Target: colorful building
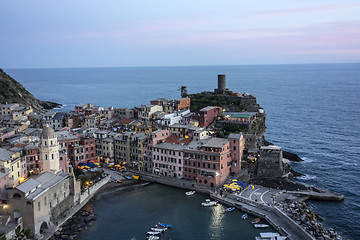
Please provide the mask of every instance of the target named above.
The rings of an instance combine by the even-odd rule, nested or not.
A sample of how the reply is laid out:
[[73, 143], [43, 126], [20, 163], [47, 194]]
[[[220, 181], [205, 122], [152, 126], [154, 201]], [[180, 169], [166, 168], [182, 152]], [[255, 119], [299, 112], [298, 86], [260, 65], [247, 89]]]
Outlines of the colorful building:
[[193, 118], [199, 122], [199, 126], [202, 127], [207, 127], [211, 124], [212, 124], [219, 114], [221, 114], [222, 110], [222, 108], [220, 107], [213, 106], [209, 106], [199, 110], [199, 112], [193, 115]]

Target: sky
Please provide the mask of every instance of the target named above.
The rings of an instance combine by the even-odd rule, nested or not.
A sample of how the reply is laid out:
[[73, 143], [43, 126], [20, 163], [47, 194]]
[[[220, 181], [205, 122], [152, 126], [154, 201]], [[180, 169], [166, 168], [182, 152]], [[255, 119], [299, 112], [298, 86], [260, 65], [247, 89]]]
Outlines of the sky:
[[63, 0], [59, 1], [49, 0], [0, 0], [0, 68], [45, 68], [68, 67], [117, 67], [140, 66], [179, 66], [224, 65], [275, 64], [327, 63], [341, 63], [360, 62], [360, 0], [261, 0], [255, 1], [233, 0], [184, 0], [180, 1], [158, 0], [138, 0], [134, 1], [112, 0]]

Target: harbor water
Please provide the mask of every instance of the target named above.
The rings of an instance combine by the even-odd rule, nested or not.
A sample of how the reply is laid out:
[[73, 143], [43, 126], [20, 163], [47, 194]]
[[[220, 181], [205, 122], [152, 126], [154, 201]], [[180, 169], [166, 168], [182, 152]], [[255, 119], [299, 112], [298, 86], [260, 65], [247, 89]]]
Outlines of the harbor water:
[[201, 204], [209, 196], [204, 194], [196, 193], [190, 196], [184, 195], [186, 191], [157, 184], [150, 185], [141, 187], [128, 187], [124, 190], [116, 191], [100, 195], [93, 204], [94, 211], [97, 215], [97, 221], [95, 221], [93, 226], [82, 232], [75, 238], [78, 240], [97, 240], [101, 237], [102, 240], [123, 239], [145, 239], [146, 233], [159, 222], [173, 225], [173, 227], [160, 237], [164, 240], [180, 240], [184, 239], [191, 240], [230, 240], [234, 239], [252, 240], [262, 232], [275, 231], [272, 229], [257, 229], [253, 228], [251, 222], [255, 218], [250, 216], [245, 220], [241, 219], [243, 212], [237, 209], [230, 212], [223, 212], [227, 206], [219, 205], [212, 207], [202, 207]]
[[[38, 98], [65, 104], [61, 111], [74, 110], [75, 104], [89, 102], [100, 106], [131, 107], [148, 104], [150, 100], [160, 97], [176, 98], [180, 97], [180, 87], [186, 85], [189, 93], [212, 91], [217, 87], [217, 74], [226, 74], [227, 87], [236, 92], [246, 92], [254, 95], [267, 114], [266, 125], [266, 139], [271, 142], [297, 154], [304, 159], [304, 162], [291, 164], [294, 169], [307, 175], [297, 180], [311, 185], [330, 189], [344, 195], [346, 199], [342, 202], [310, 202], [311, 206], [323, 217], [325, 226], [333, 228], [348, 239], [360, 239], [360, 229], [352, 226], [360, 216], [360, 192], [358, 188], [360, 181], [358, 175], [360, 171], [360, 96], [360, 64], [311, 64], [305, 65], [213, 66], [191, 67], [159, 67], [103, 68], [23, 69], [4, 69], [13, 77]], [[122, 232], [130, 238], [142, 216], [138, 216], [136, 220], [114, 223], [112, 227], [116, 228], [126, 225], [126, 230]], [[132, 204], [137, 204], [138, 208], [145, 208], [149, 197], [144, 199], [134, 198]], [[211, 229], [205, 224], [197, 228], [203, 234], [207, 234]], [[160, 216], [143, 224], [147, 227], [155, 221], [161, 220]], [[129, 192], [129, 197], [141, 193], [137, 191]], [[108, 195], [109, 200], [116, 199], [117, 195]], [[185, 207], [185, 202], [180, 202], [177, 208]], [[171, 197], [164, 191], [162, 198]], [[189, 217], [180, 220], [187, 223]], [[122, 195], [119, 199], [126, 198], [126, 193]], [[112, 205], [107, 204], [108, 210], [112, 209]], [[167, 207], [175, 207], [169, 202]], [[140, 228], [141, 233], [147, 230]], [[118, 214], [114, 211], [108, 214]], [[100, 207], [99, 218], [102, 214]], [[99, 202], [99, 206], [106, 203]]]

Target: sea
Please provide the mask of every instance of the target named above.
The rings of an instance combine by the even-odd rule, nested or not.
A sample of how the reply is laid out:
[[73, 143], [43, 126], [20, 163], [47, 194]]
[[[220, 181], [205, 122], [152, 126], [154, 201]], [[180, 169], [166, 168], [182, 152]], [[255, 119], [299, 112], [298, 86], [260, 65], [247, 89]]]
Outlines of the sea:
[[[309, 205], [323, 218], [323, 225], [334, 229], [347, 239], [360, 239], [360, 229], [358, 225], [360, 217], [360, 156], [360, 63], [346, 64], [257, 65], [227, 66], [147, 67], [91, 68], [11, 69], [4, 70], [18, 81], [37, 98], [64, 104], [58, 111], [72, 111], [77, 103], [89, 103], [106, 107], [133, 107], [148, 103], [157, 97], [180, 98], [180, 86], [186, 86], [189, 94], [217, 89], [217, 74], [226, 74], [226, 85], [231, 91], [253, 94], [266, 113], [266, 139], [274, 144], [299, 155], [304, 161], [292, 164], [293, 169], [306, 175], [296, 180], [317, 187], [326, 188], [344, 195], [346, 200], [338, 202], [308, 201]], [[235, 237], [228, 225], [242, 229], [237, 232], [247, 231], [253, 235], [251, 226], [243, 227], [241, 221], [231, 215], [220, 216], [215, 208], [206, 213], [200, 212], [198, 205], [200, 199], [195, 198], [197, 202], [192, 206], [182, 193], [162, 186], [155, 185], [111, 194], [99, 199], [99, 203], [95, 206], [101, 216], [98, 225], [88, 231], [92, 233], [78, 239], [87, 239], [104, 238], [100, 229], [104, 228], [116, 232], [119, 239], [139, 238], [136, 230], [144, 232], [144, 219], [151, 220], [151, 215], [160, 216], [163, 208], [171, 215], [163, 215], [163, 221], [183, 223], [181, 231], [200, 232], [197, 238], [175, 236], [170, 239], [251, 239]], [[219, 222], [222, 233], [217, 235], [211, 229], [215, 220]], [[147, 224], [153, 224], [158, 218], [154, 219]], [[155, 204], [154, 209], [145, 210]], [[173, 195], [179, 196], [174, 200]]]

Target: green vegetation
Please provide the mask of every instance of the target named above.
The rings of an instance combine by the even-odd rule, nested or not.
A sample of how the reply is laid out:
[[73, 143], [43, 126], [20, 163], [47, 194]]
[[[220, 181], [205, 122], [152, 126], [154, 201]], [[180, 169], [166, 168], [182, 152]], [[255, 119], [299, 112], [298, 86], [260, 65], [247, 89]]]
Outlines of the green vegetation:
[[90, 185], [95, 180], [102, 177], [103, 173], [102, 169], [97, 171], [91, 172], [86, 172], [79, 176], [81, 183], [81, 187], [84, 188]]
[[187, 91], [187, 87], [185, 86], [181, 86], [181, 96], [182, 98], [186, 98], [188, 95]]

